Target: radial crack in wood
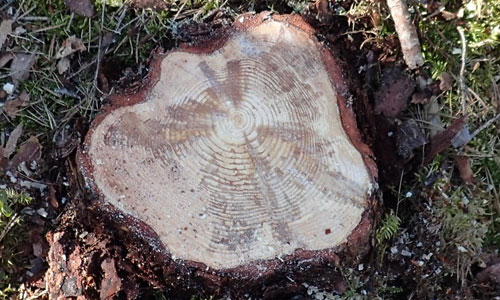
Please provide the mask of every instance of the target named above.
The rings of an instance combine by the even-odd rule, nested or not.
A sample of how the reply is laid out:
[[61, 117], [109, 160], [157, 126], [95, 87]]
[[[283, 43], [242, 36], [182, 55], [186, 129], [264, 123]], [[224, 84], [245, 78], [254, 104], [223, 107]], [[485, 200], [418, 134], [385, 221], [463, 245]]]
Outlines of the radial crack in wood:
[[152, 230], [156, 235], [144, 234], [157, 241], [171, 258], [186, 262], [200, 263], [214, 270], [234, 269], [295, 254], [296, 250], [313, 251], [335, 249], [360, 235], [366, 235], [366, 228], [358, 229], [370, 209], [375, 171], [366, 146], [360, 140], [353, 116], [343, 96], [346, 90], [337, 61], [316, 39], [311, 28], [297, 16], [240, 16], [230, 34], [202, 46], [184, 46], [154, 60], [148, 85], [136, 95], [121, 96], [96, 119], [86, 138], [85, 149], [80, 155], [81, 166], [87, 182], [95, 192], [99, 193], [102, 207], [111, 207], [110, 213], [120, 213]]

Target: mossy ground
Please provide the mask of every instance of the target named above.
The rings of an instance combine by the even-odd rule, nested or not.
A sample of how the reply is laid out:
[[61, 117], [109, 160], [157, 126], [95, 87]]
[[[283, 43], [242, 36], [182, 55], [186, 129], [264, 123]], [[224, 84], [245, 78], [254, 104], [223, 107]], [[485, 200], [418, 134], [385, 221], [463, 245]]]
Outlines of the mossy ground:
[[[148, 60], [153, 50], [159, 47], [169, 49], [190, 38], [189, 25], [202, 23], [217, 10], [229, 20], [241, 12], [269, 10], [281, 13], [304, 12], [312, 3], [305, 1], [171, 1], [170, 9], [162, 12], [130, 9], [118, 0], [95, 1], [95, 17], [89, 18], [70, 13], [63, 0], [13, 0], [0, 4], [4, 16], [15, 20], [15, 27], [24, 29], [10, 34], [6, 43], [11, 50], [37, 54], [37, 59], [29, 78], [17, 85], [15, 93], [28, 92], [31, 104], [15, 117], [9, 117], [4, 112], [0, 118], [0, 130], [2, 145], [8, 139], [8, 135], [20, 122], [24, 129], [21, 141], [37, 135], [43, 147], [43, 163], [31, 179], [49, 184], [64, 182], [64, 162], [57, 162], [50, 158], [60, 141], [86, 127], [106, 101], [106, 95], [146, 76]], [[437, 156], [431, 164], [414, 168], [409, 172], [397, 175], [402, 178], [397, 185], [383, 187], [384, 199], [372, 256], [361, 266], [344, 270], [348, 290], [340, 297], [347, 299], [389, 299], [462, 298], [490, 297], [499, 293], [498, 286], [478, 287], [474, 277], [485, 253], [495, 253], [500, 245], [500, 127], [497, 121], [484, 129], [463, 148], [452, 148]], [[437, 95], [443, 127], [457, 117], [466, 113], [468, 126], [473, 130], [500, 113], [500, 0], [469, 0], [471, 1], [409, 2], [420, 36], [426, 65], [422, 69], [436, 81], [444, 71], [452, 75], [452, 89]], [[0, 233], [4, 236], [0, 244], [0, 299], [20, 295], [26, 290], [25, 273], [30, 267], [31, 251], [20, 251], [20, 245], [29, 244], [28, 233], [35, 224], [21, 210], [26, 207], [39, 207], [47, 198], [46, 193], [13, 185], [5, 175], [0, 182], [4, 188], [11, 186], [16, 190], [0, 191]], [[397, 37], [384, 3], [357, 0], [330, 3], [335, 23], [317, 22], [322, 30], [349, 40], [358, 48], [355, 53], [363, 55], [371, 49], [397, 57], [397, 49], [391, 49], [386, 45]], [[64, 75], [58, 74], [55, 53], [67, 38], [74, 35], [82, 41], [87, 50], [72, 55], [70, 69]], [[458, 155], [468, 156], [475, 179], [475, 184], [465, 185], [457, 174], [452, 159]], [[420, 106], [411, 106], [401, 120], [412, 118], [420, 121], [423, 131], [429, 128]], [[0, 70], [0, 86], [10, 82], [8, 64]], [[382, 68], [390, 65], [391, 61], [378, 64], [378, 79]], [[57, 197], [64, 198], [65, 188], [59, 188]], [[48, 221], [45, 226], [48, 231], [57, 221]], [[155, 291], [157, 299], [166, 299], [160, 291]], [[403, 250], [411, 253], [411, 257], [400, 256]], [[464, 41], [467, 49], [465, 57], [461, 51]], [[463, 40], [458, 31], [459, 27], [464, 29]], [[434, 183], [426, 184], [428, 178], [435, 178]]]

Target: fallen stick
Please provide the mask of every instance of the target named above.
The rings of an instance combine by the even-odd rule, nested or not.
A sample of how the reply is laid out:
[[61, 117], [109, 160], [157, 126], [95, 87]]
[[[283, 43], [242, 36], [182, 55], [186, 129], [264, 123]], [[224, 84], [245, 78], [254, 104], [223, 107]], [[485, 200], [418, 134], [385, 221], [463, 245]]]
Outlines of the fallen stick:
[[405, 62], [410, 69], [414, 69], [424, 64], [424, 62], [420, 48], [420, 43], [414, 26], [411, 21], [410, 15], [405, 0], [387, 0], [387, 4], [395, 24], [395, 28], [399, 38]]

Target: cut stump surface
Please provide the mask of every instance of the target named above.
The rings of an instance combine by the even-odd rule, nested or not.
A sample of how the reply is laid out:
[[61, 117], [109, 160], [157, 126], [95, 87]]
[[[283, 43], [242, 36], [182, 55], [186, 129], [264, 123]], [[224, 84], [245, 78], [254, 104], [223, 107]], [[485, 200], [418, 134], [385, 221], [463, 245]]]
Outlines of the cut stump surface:
[[298, 16], [273, 16], [261, 14], [256, 16], [241, 16], [230, 31], [200, 46], [185, 46], [154, 58], [148, 82], [138, 94], [115, 96], [111, 105], [94, 121], [79, 159], [87, 183], [99, 196], [99, 205], [109, 214], [124, 216], [133, 231], [178, 262], [205, 266], [212, 270], [234, 270], [292, 256], [299, 251], [315, 258], [339, 250], [369, 234], [372, 193], [376, 172], [368, 147], [361, 142], [353, 115], [344, 98], [347, 91], [336, 59], [315, 39], [313, 30]]

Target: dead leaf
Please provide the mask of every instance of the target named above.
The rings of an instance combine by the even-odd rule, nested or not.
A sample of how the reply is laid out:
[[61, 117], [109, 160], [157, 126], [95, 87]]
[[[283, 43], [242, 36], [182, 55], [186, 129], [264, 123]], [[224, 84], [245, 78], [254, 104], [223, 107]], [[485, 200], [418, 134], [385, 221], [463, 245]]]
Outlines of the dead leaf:
[[14, 152], [17, 145], [18, 140], [22, 134], [23, 128], [22, 124], [19, 124], [11, 133], [4, 149], [3, 153], [4, 157], [8, 159], [13, 152]]
[[405, 121], [402, 125], [398, 127], [397, 134], [397, 153], [406, 159], [413, 157], [413, 150], [422, 146], [427, 143], [427, 140], [422, 132], [419, 127], [415, 120], [412, 119]]
[[36, 54], [15, 53], [11, 66], [11, 70], [10, 75], [14, 82], [24, 80], [28, 78], [30, 70], [36, 60]]
[[462, 117], [453, 121], [452, 124], [443, 131], [435, 135], [432, 139], [430, 144], [430, 148], [425, 158], [424, 163], [426, 164], [430, 162], [437, 154], [447, 149], [452, 144], [452, 140], [463, 127], [465, 124], [465, 116]]
[[68, 56], [76, 52], [86, 50], [86, 48], [82, 41], [74, 36], [72, 36], [68, 37], [63, 43], [61, 47], [57, 52], [55, 56], [56, 59], [60, 59]]
[[3, 109], [8, 116], [13, 118], [16, 117], [23, 108], [29, 106], [29, 96], [26, 92], [22, 92], [21, 95], [16, 98], [16, 99], [5, 102]]
[[455, 163], [459, 171], [460, 177], [465, 184], [473, 184], [475, 180], [473, 172], [471, 168], [470, 162], [467, 156], [456, 156], [455, 159]]
[[94, 14], [94, 7], [93, 3], [89, 0], [65, 0], [65, 4], [69, 9], [70, 11], [82, 16], [88, 17], [92, 17]]
[[1, 22], [0, 27], [0, 50], [7, 39], [8, 35], [12, 32], [12, 20], [5, 20]]
[[415, 83], [407, 76], [403, 74], [399, 68], [391, 68], [385, 71], [382, 79], [383, 83], [382, 85], [375, 94], [375, 108], [374, 110], [375, 114], [382, 114], [387, 117], [397, 117], [402, 111], [406, 109], [410, 96], [412, 95], [415, 88]]
[[9, 163], [9, 167], [11, 171], [17, 170], [18, 166], [24, 162], [29, 163], [33, 161], [39, 160], [41, 157], [41, 146], [36, 136], [31, 136], [26, 143], [23, 144], [20, 149], [10, 161]]
[[448, 91], [452, 89], [453, 82], [453, 78], [450, 74], [446, 72], [442, 72], [440, 75], [440, 82], [439, 87], [441, 90], [442, 91]]
[[104, 273], [104, 277], [101, 282], [100, 299], [103, 300], [110, 299], [117, 293], [121, 290], [121, 280], [118, 275], [115, 265], [115, 260], [108, 258], [101, 263], [101, 267]]
[[0, 68], [3, 68], [8, 62], [12, 60], [14, 56], [13, 55], [11, 52], [9, 52], [2, 54], [0, 57]]
[[58, 61], [57, 66], [58, 73], [62, 75], [64, 73], [70, 68], [70, 61], [68, 58], [64, 57], [65, 58], [62, 58]]

